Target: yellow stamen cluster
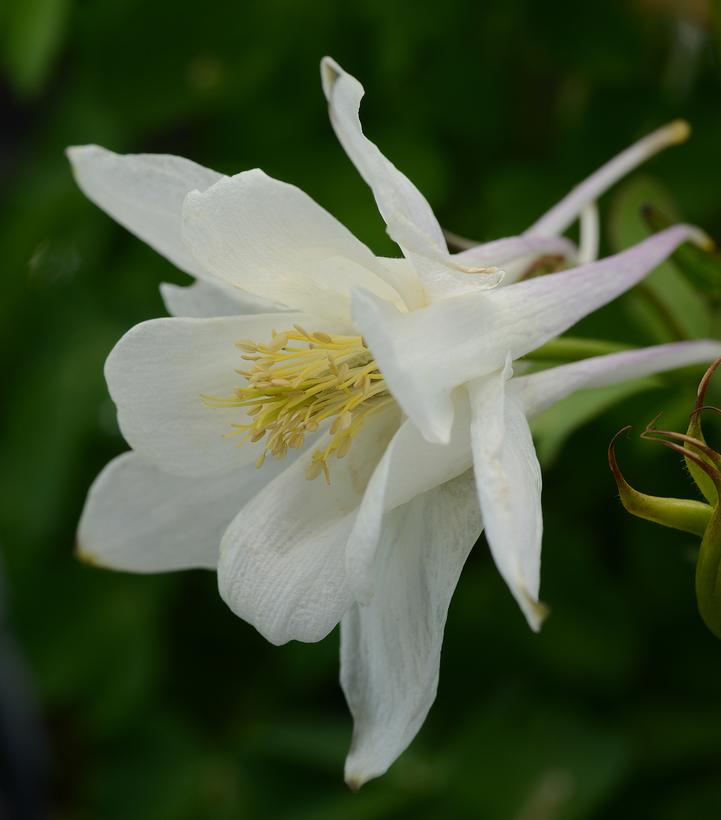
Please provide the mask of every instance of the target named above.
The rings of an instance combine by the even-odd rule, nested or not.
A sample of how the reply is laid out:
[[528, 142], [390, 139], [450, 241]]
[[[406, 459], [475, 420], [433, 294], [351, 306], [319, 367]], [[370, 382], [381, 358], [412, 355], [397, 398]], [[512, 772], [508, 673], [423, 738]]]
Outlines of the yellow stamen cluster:
[[242, 352], [242, 359], [252, 363], [249, 369], [235, 371], [247, 380], [228, 397], [202, 397], [209, 406], [245, 408], [251, 418], [246, 422], [232, 425], [234, 429], [228, 436], [242, 436], [239, 446], [248, 441], [255, 442], [266, 439], [265, 449], [256, 462], [257, 468], [262, 466], [268, 453], [278, 458], [285, 456], [290, 448], [301, 448], [307, 434], [316, 432], [323, 423], [329, 421], [329, 441], [315, 451], [305, 475], [312, 480], [322, 473], [329, 484], [330, 478], [328, 459], [333, 455], [340, 459], [348, 453], [354, 436], [371, 414], [392, 401], [377, 364], [360, 336], [332, 336], [323, 332], [310, 332], [295, 324], [292, 330], [273, 332], [273, 338], [267, 345], [245, 340], [235, 343]]

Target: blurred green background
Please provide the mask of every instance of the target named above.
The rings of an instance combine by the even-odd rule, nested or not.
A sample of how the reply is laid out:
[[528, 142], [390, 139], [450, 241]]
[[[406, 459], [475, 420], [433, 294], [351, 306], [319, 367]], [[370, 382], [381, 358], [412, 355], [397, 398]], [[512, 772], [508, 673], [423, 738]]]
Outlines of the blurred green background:
[[[368, 191], [332, 136], [319, 83], [318, 60], [328, 52], [363, 81], [369, 94], [363, 110], [367, 132], [424, 191], [446, 228], [481, 240], [519, 232], [599, 164], [649, 130], [680, 115], [691, 120], [695, 136], [629, 178], [602, 201], [605, 251], [623, 247], [646, 234], [638, 210], [648, 200], [701, 225], [721, 241], [721, 18], [715, 5], [704, 2], [538, 2], [534, 0], [340, 3], [329, 0], [208, 0], [200, 5], [170, 0], [4, 0], [0, 5], [0, 495], [0, 549], [4, 575], [3, 622], [25, 664], [47, 746], [44, 786], [28, 787], [46, 808], [25, 814], [68, 820], [152, 820], [470, 818], [496, 820], [706, 819], [721, 813], [721, 648], [696, 615], [693, 591], [695, 539], [631, 519], [621, 508], [606, 463], [606, 443], [623, 423], [642, 424], [664, 408], [666, 425], [683, 429], [700, 369], [618, 391], [582, 396], [539, 423], [539, 447], [545, 463], [543, 597], [554, 610], [540, 637], [532, 635], [480, 542], [469, 561], [449, 613], [438, 700], [416, 742], [386, 776], [353, 795], [342, 784], [342, 764], [351, 726], [337, 682], [337, 633], [319, 645], [270, 646], [224, 607], [210, 572], [140, 578], [84, 567], [73, 558], [74, 529], [87, 487], [106, 461], [124, 449], [102, 378], [102, 362], [117, 338], [134, 323], [163, 313], [157, 284], [188, 279], [93, 207], [75, 187], [62, 151], [69, 144], [96, 142], [116, 150], [178, 153], [227, 173], [257, 166], [306, 190], [379, 252], [393, 253]], [[640, 344], [715, 332], [698, 287], [668, 265], [646, 286], [597, 314], [573, 332]], [[622, 442], [618, 455], [631, 481], [652, 493], [694, 494], [677, 458], [660, 447]], [[564, 444], [557, 425], [591, 419]]]

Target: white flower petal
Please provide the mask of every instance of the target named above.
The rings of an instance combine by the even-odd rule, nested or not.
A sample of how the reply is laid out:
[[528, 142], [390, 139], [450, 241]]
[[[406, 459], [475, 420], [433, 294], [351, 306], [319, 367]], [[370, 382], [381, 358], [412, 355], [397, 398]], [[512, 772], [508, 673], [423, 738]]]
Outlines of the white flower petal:
[[700, 232], [688, 226], [680, 225], [665, 230], [621, 253], [579, 268], [545, 276], [489, 291], [441, 301], [423, 309], [404, 314], [368, 293], [358, 292], [354, 295], [353, 315], [396, 400], [429, 441], [448, 443], [453, 419], [452, 389], [502, 367], [507, 351], [516, 359], [562, 333], [584, 316], [605, 304], [634, 285], [687, 239], [700, 240]]
[[272, 643], [281, 644], [290, 640], [315, 641], [322, 639], [334, 628], [352, 601], [344, 567], [345, 547], [359, 502], [373, 468], [381, 456], [398, 422], [398, 411], [393, 409], [372, 416], [359, 432], [347, 457], [330, 463], [331, 483], [328, 487], [321, 478], [309, 482], [304, 475], [313, 453], [307, 452], [246, 505], [229, 527], [222, 541], [218, 577], [221, 595], [235, 614], [252, 624]]
[[[564, 237], [552, 236], [519, 236], [499, 239], [478, 245], [453, 255], [453, 260], [467, 266], [489, 266], [503, 267], [520, 259], [530, 258], [534, 256], [555, 255], [566, 257], [572, 260], [576, 259], [578, 251], [574, 244]], [[508, 277], [504, 277], [503, 284], [509, 284]]]
[[359, 110], [364, 91], [362, 85], [330, 58], [326, 57], [321, 62], [321, 75], [324, 92], [329, 105], [329, 112], [332, 125], [341, 144], [363, 178], [372, 190], [379, 210], [389, 228], [397, 224], [399, 218], [417, 230], [419, 236], [425, 236], [428, 244], [435, 248], [446, 248], [442, 231], [428, 202], [407, 177], [398, 170], [364, 134], [359, 117]]
[[413, 265], [409, 260], [403, 257], [394, 258], [384, 257], [377, 257], [378, 261], [386, 271], [384, 278], [402, 296], [406, 306], [410, 310], [415, 310], [427, 303], [426, 294]]
[[372, 191], [378, 208], [387, 226], [389, 234], [412, 262], [430, 299], [444, 298], [452, 294], [496, 286], [499, 278], [475, 271], [475, 275], [469, 276], [462, 263], [454, 259], [448, 251], [442, 230], [429, 204], [414, 184], [384, 156], [375, 144], [364, 135], [358, 112], [365, 92], [361, 84], [331, 59], [326, 57], [321, 64], [321, 76], [324, 90], [329, 106], [330, 119], [335, 132], [344, 149]]
[[134, 452], [128, 452], [111, 461], [98, 476], [89, 491], [78, 529], [78, 552], [83, 559], [97, 565], [114, 569], [142, 573], [162, 572], [190, 568], [216, 568], [221, 538], [225, 529], [241, 507], [279, 471], [275, 464], [267, 471], [249, 467], [224, 475], [201, 479], [173, 476], [147, 464]]
[[422, 495], [388, 515], [384, 530], [378, 586], [373, 599], [368, 606], [353, 605], [341, 622], [341, 683], [354, 720], [353, 737], [345, 768], [346, 781], [353, 789], [384, 773], [417, 734], [436, 696], [442, 640], [449, 604], [465, 561], [482, 528], [472, 477], [468, 473]]
[[192, 192], [186, 199], [183, 211], [183, 234], [186, 242], [203, 267], [224, 281], [263, 298], [317, 314], [336, 317], [348, 315], [350, 292], [353, 287], [362, 287], [403, 307], [401, 296], [384, 280], [385, 270], [365, 245], [355, 238], [345, 227], [298, 188], [271, 178], [259, 170], [251, 170], [222, 180], [204, 192]]
[[615, 183], [641, 164], [665, 148], [685, 141], [690, 133], [689, 125], [685, 121], [677, 120], [649, 134], [608, 162], [582, 183], [577, 186], [563, 199], [544, 215], [527, 231], [525, 235], [551, 235], [561, 233], [573, 223], [587, 205], [596, 200]]
[[581, 389], [605, 386], [685, 366], [710, 362], [721, 355], [721, 342], [710, 340], [678, 342], [590, 358], [527, 375], [514, 378], [509, 386], [519, 398], [527, 416], [537, 415], [571, 393]]
[[544, 613], [539, 597], [542, 525], [541, 500], [541, 473], [530, 431], [521, 403], [514, 394], [505, 388], [512, 371], [509, 357], [503, 370], [468, 385], [471, 408], [471, 434], [475, 479], [489, 547], [498, 568], [533, 629], [539, 630]]
[[210, 407], [203, 401], [202, 396], [229, 396], [244, 380], [235, 370], [247, 365], [235, 343], [240, 340], [270, 341], [273, 330], [282, 331], [299, 322], [310, 329], [334, 332], [335, 328], [322, 320], [300, 313], [276, 313], [206, 319], [167, 318], [149, 321], [135, 326], [119, 341], [107, 359], [105, 373], [111, 395], [118, 409], [118, 422], [125, 439], [144, 459], [165, 471], [181, 475], [207, 475], [232, 471], [256, 460], [264, 443], [247, 443], [239, 447], [227, 434], [232, 432], [232, 424], [248, 421], [243, 409]]
[[493, 267], [489, 269], [483, 266], [465, 264], [455, 256], [451, 255], [445, 246], [439, 246], [434, 243], [404, 216], [399, 214], [388, 229], [389, 235], [401, 248], [406, 256], [412, 263], [423, 285], [427, 301], [434, 301], [468, 293], [485, 290], [496, 287], [504, 277], [504, 272]]
[[167, 310], [172, 316], [190, 318], [208, 318], [259, 313], [270, 313], [283, 309], [273, 303], [236, 288], [227, 285], [219, 280], [212, 282], [199, 280], [188, 286], [179, 286], [167, 283], [161, 283], [160, 292]]
[[502, 285], [506, 286], [519, 280], [530, 270], [539, 259], [545, 256], [560, 256], [570, 263], [580, 263], [578, 248], [568, 238], [557, 236], [519, 236], [496, 240], [470, 248], [455, 255], [452, 259], [468, 265], [489, 266], [501, 267], [503, 271]]
[[452, 435], [448, 445], [433, 444], [427, 441], [409, 420], [404, 421], [389, 444], [369, 482], [358, 511], [346, 549], [346, 570], [354, 596], [359, 603], [367, 605], [373, 594], [378, 572], [376, 557], [386, 513], [412, 500], [417, 496], [448, 481], [469, 470], [472, 464], [469, 429], [470, 417], [467, 395], [459, 391]]
[[117, 221], [184, 271], [193, 275], [207, 278], [207, 274], [185, 247], [181, 235], [181, 213], [184, 198], [191, 190], [204, 190], [219, 180], [221, 175], [189, 160], [171, 155], [138, 154], [120, 155], [96, 145], [70, 147], [67, 152], [77, 183], [87, 197]]

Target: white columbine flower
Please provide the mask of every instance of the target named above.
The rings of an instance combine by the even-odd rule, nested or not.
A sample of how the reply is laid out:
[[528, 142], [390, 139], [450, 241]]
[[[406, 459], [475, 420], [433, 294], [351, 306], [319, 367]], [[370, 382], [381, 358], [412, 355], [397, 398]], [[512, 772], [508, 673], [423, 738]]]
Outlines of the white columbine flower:
[[[615, 256], [594, 262], [597, 228], [592, 202], [618, 178], [660, 149], [686, 138], [683, 122], [660, 129], [607, 164], [519, 237], [505, 238], [450, 255], [430, 206], [415, 187], [364, 136], [357, 116], [363, 87], [328, 59], [321, 67], [333, 125], [342, 144], [374, 193], [379, 210], [405, 259], [380, 259], [302, 191], [253, 169], [228, 178], [176, 156], [120, 156], [93, 145], [68, 151], [79, 185], [93, 201], [198, 281], [189, 288], [163, 287], [170, 318], [141, 323], [124, 336], [107, 359], [106, 376], [123, 434], [133, 450], [109, 463], [91, 488], [79, 529], [80, 551], [92, 562], [119, 569], [150, 572], [196, 567], [217, 568], [220, 591], [228, 606], [274, 643], [320, 640], [341, 622], [341, 682], [355, 722], [345, 777], [354, 786], [384, 772], [417, 733], [436, 694], [442, 636], [449, 602], [466, 557], [484, 527], [494, 560], [534, 630], [540, 625], [541, 476], [526, 419], [571, 392], [712, 359], [721, 354], [717, 341], [686, 342], [590, 359], [530, 375], [512, 376], [512, 363], [637, 283], [681, 243], [701, 236], [690, 226], [674, 226]], [[578, 263], [574, 245], [559, 235], [582, 213], [581, 267], [515, 283], [538, 255], [559, 254]]]

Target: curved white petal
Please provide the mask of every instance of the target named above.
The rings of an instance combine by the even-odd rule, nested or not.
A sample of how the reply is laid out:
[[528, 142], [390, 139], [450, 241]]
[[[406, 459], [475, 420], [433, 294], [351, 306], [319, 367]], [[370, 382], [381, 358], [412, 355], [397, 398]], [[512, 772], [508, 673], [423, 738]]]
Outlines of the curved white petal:
[[183, 236], [190, 249], [203, 267], [224, 281], [263, 298], [320, 315], [336, 317], [348, 315], [351, 288], [362, 287], [403, 307], [401, 296], [384, 280], [385, 270], [370, 251], [339, 222], [297, 187], [275, 180], [257, 169], [223, 179], [203, 192], [192, 192], [186, 199], [183, 211]]
[[409, 420], [404, 421], [393, 437], [370, 479], [356, 516], [346, 549], [346, 570], [354, 596], [359, 603], [367, 605], [373, 594], [378, 572], [376, 559], [386, 513], [469, 470], [472, 464], [469, 429], [470, 417], [467, 396], [459, 392], [453, 429], [449, 445], [432, 444], [426, 440]]
[[329, 105], [330, 120], [337, 136], [347, 154], [373, 192], [379, 210], [387, 225], [392, 228], [400, 217], [424, 236], [433, 248], [446, 248], [443, 233], [428, 202], [408, 178], [398, 170], [364, 134], [359, 117], [360, 104], [365, 92], [361, 84], [330, 58], [326, 57], [321, 61], [321, 75], [324, 92]]
[[684, 142], [690, 134], [689, 124], [684, 121], [677, 120], [660, 128], [643, 138], [608, 162], [583, 182], [577, 186], [564, 198], [539, 219], [525, 234], [530, 235], [546, 235], [559, 234], [572, 224], [588, 204], [596, 200], [615, 183], [641, 164], [665, 148]]
[[402, 297], [408, 309], [413, 310], [420, 308], [427, 303], [426, 293], [420, 281], [417, 273], [412, 263], [404, 257], [377, 257], [378, 261], [385, 270], [385, 279]]
[[678, 342], [590, 358], [513, 379], [509, 386], [518, 397], [527, 416], [536, 415], [577, 390], [605, 386], [685, 366], [710, 362], [721, 355], [721, 342], [710, 340]]
[[281, 306], [227, 285], [219, 280], [213, 282], [198, 280], [191, 285], [179, 286], [168, 283], [160, 283], [161, 295], [167, 310], [171, 316], [185, 318], [208, 318], [274, 312], [285, 309]]
[[384, 773], [417, 734], [436, 696], [442, 640], [449, 604], [465, 561], [482, 528], [471, 473], [466, 474], [420, 496], [389, 514], [384, 529], [378, 585], [373, 599], [368, 606], [353, 605], [341, 622], [341, 683], [354, 720], [353, 737], [345, 768], [346, 781], [353, 789]]
[[224, 475], [201, 479], [174, 476], [146, 463], [134, 452], [128, 452], [111, 461], [98, 476], [89, 491], [78, 529], [78, 553], [83, 560], [112, 569], [143, 573], [161, 572], [192, 568], [216, 569], [221, 537], [238, 510], [279, 471], [274, 463], [269, 471], [249, 467]]
[[[572, 242], [564, 237], [552, 236], [519, 236], [502, 238], [478, 245], [453, 255], [453, 260], [468, 266], [490, 266], [503, 267], [522, 258], [547, 255], [559, 255], [572, 260], [576, 259], [578, 250]], [[507, 276], [503, 280], [504, 285], [510, 283]]]
[[378, 208], [387, 226], [389, 234], [412, 262], [430, 299], [444, 298], [457, 293], [493, 287], [498, 283], [498, 277], [475, 270], [470, 272], [463, 263], [455, 260], [448, 251], [442, 230], [429, 204], [414, 184], [386, 158], [374, 143], [364, 135], [359, 116], [360, 103], [365, 93], [362, 85], [327, 56], [321, 63], [321, 75], [324, 92], [328, 101], [330, 119], [335, 132], [344, 149], [372, 191]]
[[186, 248], [181, 238], [181, 213], [184, 198], [191, 190], [204, 190], [222, 178], [220, 174], [183, 158], [170, 155], [138, 154], [120, 155], [96, 145], [70, 147], [67, 152], [77, 183], [87, 197], [117, 221], [184, 271], [199, 277], [208, 277], [203, 268]]
[[428, 202], [410, 180], [392, 164], [363, 132], [358, 111], [365, 92], [362, 85], [330, 58], [324, 58], [321, 65], [321, 74], [332, 125], [347, 154], [373, 192], [379, 210], [387, 225], [389, 234], [413, 263], [431, 301], [495, 287], [501, 278], [492, 271], [484, 271], [484, 267], [497, 267], [526, 253], [547, 252], [569, 254], [573, 244], [563, 239], [541, 241], [534, 237], [504, 240], [454, 255], [449, 254], [442, 230]]
[[322, 320], [300, 313], [274, 313], [204, 319], [169, 318], [152, 320], [135, 326], [118, 342], [106, 361], [105, 373], [110, 393], [118, 409], [118, 421], [124, 437], [143, 459], [166, 471], [180, 475], [206, 475], [231, 471], [254, 462], [263, 448], [263, 443], [237, 445], [227, 434], [233, 432], [232, 424], [248, 421], [243, 409], [211, 407], [203, 401], [203, 396], [229, 396], [244, 381], [236, 370], [247, 365], [235, 343], [240, 340], [270, 341], [273, 330], [282, 331], [299, 322], [311, 329], [335, 332], [335, 328]]
[[562, 333], [584, 316], [607, 303], [639, 281], [687, 239], [701, 240], [698, 230], [682, 224], [661, 232], [621, 253], [573, 270], [552, 274], [489, 291], [441, 301], [423, 309], [404, 314], [368, 293], [357, 292], [354, 297], [353, 316], [381, 370], [391, 391], [405, 412], [430, 442], [448, 443], [453, 421], [452, 389], [501, 368], [507, 351], [516, 359]]
[[544, 609], [539, 600], [542, 523], [541, 500], [541, 473], [530, 431], [521, 403], [513, 393], [507, 390], [506, 383], [512, 372], [509, 357], [503, 370], [468, 385], [471, 408], [471, 437], [475, 478], [488, 543], [496, 565], [533, 629], [537, 631], [543, 619]]
[[391, 237], [401, 248], [413, 266], [423, 285], [427, 301], [433, 301], [497, 287], [503, 279], [505, 273], [494, 267], [465, 263], [449, 253], [446, 247], [437, 245], [429, 240], [428, 236], [403, 215], [397, 214], [394, 223], [388, 227], [388, 232]]
[[328, 487], [321, 478], [309, 482], [304, 475], [313, 453], [307, 452], [261, 492], [238, 514], [223, 537], [218, 573], [220, 593], [235, 614], [252, 624], [272, 643], [281, 644], [290, 640], [315, 641], [322, 639], [334, 628], [352, 601], [345, 573], [345, 546], [360, 499], [373, 469], [398, 423], [398, 411], [377, 412], [357, 434], [357, 439], [344, 459], [330, 463], [331, 483]]

